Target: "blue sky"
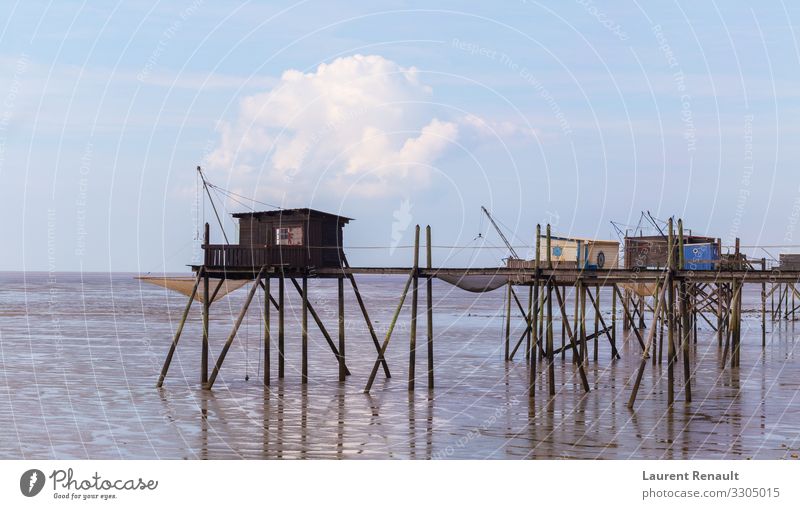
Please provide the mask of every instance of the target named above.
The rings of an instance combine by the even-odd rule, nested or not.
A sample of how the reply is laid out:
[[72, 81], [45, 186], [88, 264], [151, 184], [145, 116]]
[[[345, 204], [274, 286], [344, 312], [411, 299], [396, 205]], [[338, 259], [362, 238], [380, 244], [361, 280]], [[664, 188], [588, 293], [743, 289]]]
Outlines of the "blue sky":
[[[536, 222], [550, 222], [558, 234], [614, 239], [610, 221], [634, 225], [643, 209], [659, 217], [680, 216], [696, 232], [753, 245], [799, 245], [800, 181], [797, 125], [800, 67], [797, 33], [800, 8], [789, 2], [567, 2], [231, 2], [146, 0], [134, 2], [3, 2], [0, 6], [0, 203], [4, 249], [0, 270], [182, 271], [196, 253], [197, 218], [195, 166], [203, 163], [212, 182], [250, 198], [287, 207], [310, 206], [357, 218], [345, 230], [351, 265], [408, 265], [414, 223], [432, 225], [435, 244], [470, 248], [436, 250], [436, 263], [496, 265], [504, 253], [497, 249], [471, 249], [501, 244], [480, 215], [484, 204], [511, 230], [515, 245], [531, 244]], [[244, 211], [242, 204], [225, 202], [227, 212]]]

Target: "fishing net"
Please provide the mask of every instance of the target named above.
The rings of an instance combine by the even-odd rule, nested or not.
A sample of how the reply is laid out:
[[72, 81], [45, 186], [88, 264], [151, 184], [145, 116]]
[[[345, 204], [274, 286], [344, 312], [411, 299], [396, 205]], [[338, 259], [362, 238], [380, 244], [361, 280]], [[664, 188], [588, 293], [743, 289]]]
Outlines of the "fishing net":
[[[196, 278], [191, 276], [142, 276], [135, 278], [147, 283], [163, 287], [180, 293], [187, 296], [191, 295]], [[236, 280], [216, 278], [209, 278], [209, 295], [213, 296], [212, 303], [247, 284], [250, 280]], [[195, 294], [194, 299], [199, 302], [203, 302], [203, 296], [202, 287], [198, 287], [198, 291]]]
[[441, 280], [464, 290], [476, 293], [489, 292], [508, 284], [508, 276], [504, 275], [440, 275], [436, 276]]

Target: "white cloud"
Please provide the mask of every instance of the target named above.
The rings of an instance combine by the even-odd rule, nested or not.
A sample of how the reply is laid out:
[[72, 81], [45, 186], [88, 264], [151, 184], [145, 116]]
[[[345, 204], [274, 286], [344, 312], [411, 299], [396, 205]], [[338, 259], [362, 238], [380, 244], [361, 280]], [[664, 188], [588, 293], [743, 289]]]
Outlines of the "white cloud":
[[421, 84], [415, 68], [405, 68], [379, 56], [354, 55], [320, 65], [312, 74], [291, 70], [284, 72], [279, 83], [273, 89], [242, 99], [236, 121], [220, 125], [221, 143], [208, 158], [212, 169], [231, 170], [234, 182], [257, 171], [263, 183], [270, 182], [273, 196], [295, 189], [310, 189], [315, 184], [331, 184], [363, 194], [386, 194], [402, 180], [410, 179], [418, 183], [428, 181], [431, 165], [447, 148], [446, 136], [453, 138], [458, 134], [455, 125], [438, 120], [430, 114], [430, 88]]
[[[511, 124], [488, 124], [473, 115], [443, 118], [433, 98], [433, 90], [421, 81], [418, 71], [413, 67], [405, 67], [377, 55], [353, 55], [320, 65], [314, 72], [306, 73], [295, 70], [285, 71], [277, 85], [265, 92], [245, 97], [240, 103], [237, 118], [219, 125], [220, 141], [206, 159], [211, 171], [224, 176], [230, 186], [251, 189], [256, 183], [274, 200], [289, 194], [296, 200], [308, 199], [302, 194], [317, 187], [334, 192], [348, 192], [363, 196], [382, 196], [402, 193], [430, 184], [436, 171], [436, 164], [457, 141], [462, 128], [480, 133], [496, 130], [499, 135], [518, 132]], [[289, 200], [287, 206], [300, 205]]]

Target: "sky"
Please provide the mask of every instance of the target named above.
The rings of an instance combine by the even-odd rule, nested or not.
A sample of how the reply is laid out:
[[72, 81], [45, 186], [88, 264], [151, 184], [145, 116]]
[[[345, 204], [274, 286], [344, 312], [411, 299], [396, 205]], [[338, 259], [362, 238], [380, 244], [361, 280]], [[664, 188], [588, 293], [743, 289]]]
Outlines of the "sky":
[[693, 233], [718, 237], [728, 246], [738, 237], [748, 254], [759, 257], [800, 250], [799, 100], [800, 52], [797, 37], [800, 8], [795, 2], [580, 1], [299, 1], [33, 1], [0, 3], [0, 204], [3, 246], [0, 271], [183, 271], [200, 257], [198, 238], [204, 221], [212, 223], [212, 242], [223, 242], [208, 200], [201, 199], [195, 167], [202, 166], [211, 183], [236, 194], [215, 196], [228, 235], [237, 235], [230, 213], [274, 207], [310, 207], [355, 218], [345, 229], [345, 247], [352, 266], [410, 265], [415, 224], [432, 227], [435, 264], [496, 266], [507, 253], [480, 208], [486, 205], [522, 256], [530, 255], [537, 223], [550, 224], [556, 235], [617, 239], [615, 227], [634, 228], [645, 210], [657, 218], [680, 217]]

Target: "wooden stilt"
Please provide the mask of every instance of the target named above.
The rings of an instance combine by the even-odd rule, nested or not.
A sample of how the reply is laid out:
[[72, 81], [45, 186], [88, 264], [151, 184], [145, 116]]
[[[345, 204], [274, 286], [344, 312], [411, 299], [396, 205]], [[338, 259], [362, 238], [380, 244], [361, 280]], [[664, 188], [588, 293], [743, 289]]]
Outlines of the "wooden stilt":
[[414, 276], [414, 271], [411, 272], [403, 290], [401, 297], [392, 319], [383, 342], [378, 352], [378, 356], [375, 362], [366, 386], [364, 390], [365, 393], [369, 393], [373, 384], [379, 368], [383, 359], [397, 321], [412, 281]]
[[204, 388], [208, 389], [212, 388], [221, 367], [245, 316], [250, 304], [252, 301], [256, 291], [259, 287], [259, 283], [266, 267], [262, 267], [256, 277], [239, 314], [234, 324], [233, 328], [226, 341], [219, 355], [214, 368]]
[[671, 406], [674, 402], [674, 365], [676, 360], [675, 337], [675, 320], [674, 305], [675, 301], [673, 276], [674, 270], [674, 259], [675, 257], [674, 242], [673, 221], [671, 217], [668, 221], [668, 260], [669, 274], [667, 278], [667, 322], [668, 340], [667, 338], [668, 356], [668, 405]]
[[[527, 327], [525, 351], [525, 359], [528, 360], [530, 359], [531, 351], [531, 336], [532, 336], [530, 327], [531, 323], [531, 316], [533, 305], [533, 287], [531, 284], [528, 288], [528, 302], [527, 323]], [[563, 341], [563, 335], [562, 338]]]
[[303, 274], [302, 279], [302, 294], [301, 317], [301, 384], [308, 384], [308, 309], [309, 305], [308, 298], [308, 278], [306, 274]]
[[204, 269], [202, 266], [198, 271], [193, 288], [190, 294], [183, 312], [181, 319], [177, 328], [163, 365], [161, 372], [156, 385], [157, 388], [161, 388], [168, 371], [175, 352], [194, 299], [199, 285], [203, 278]]
[[639, 328], [643, 329], [646, 327], [644, 315], [645, 309], [645, 300], [644, 296], [639, 296], [638, 302], [639, 316]]
[[[209, 279], [207, 271], [203, 270], [203, 294], [202, 333], [201, 360], [201, 385], [204, 386], [208, 381], [208, 367], [209, 345], [209, 333], [210, 307], [211, 301], [209, 298]], [[204, 247], [210, 246], [210, 228], [208, 223], [204, 224]]]
[[[573, 287], [574, 297], [573, 330], [576, 335], [578, 334], [579, 330], [580, 305], [581, 283], [581, 279], [577, 279]], [[578, 356], [575, 355], [576, 351], [573, 351], [572, 359], [573, 363], [577, 363]], [[580, 341], [577, 337], [576, 342]], [[562, 356], [564, 353], [562, 351]]]
[[415, 386], [416, 345], [417, 319], [418, 304], [419, 260], [419, 249], [420, 229], [419, 225], [416, 225], [414, 250], [412, 292], [409, 355], [409, 368], [408, 391], [413, 391]]
[[621, 358], [617, 350], [613, 337], [613, 327], [607, 327], [605, 321], [600, 313], [599, 292], [598, 293], [597, 301], [592, 297], [591, 292], [587, 292], [590, 302], [595, 310], [596, 314], [596, 320], [599, 320], [599, 325], [603, 328], [600, 330], [596, 324], [593, 336], [596, 342], [601, 334], [605, 334], [610, 343], [612, 354], [612, 359], [616, 359]]
[[[380, 343], [377, 338], [377, 336], [362, 297], [359, 290], [354, 277], [352, 274], [348, 274], [347, 276], [351, 284], [358, 304], [368, 328], [372, 340], [377, 352], [380, 353]], [[386, 360], [380, 355], [380, 361], [384, 371], [386, 378], [392, 378]], [[349, 264], [345, 256], [343, 263], [346, 268], [350, 268]]]
[[345, 320], [344, 297], [344, 280], [341, 276], [337, 278], [338, 302], [338, 337], [339, 343], [338, 354], [339, 382], [345, 382], [348, 371], [345, 361]]
[[264, 312], [264, 369], [263, 382], [265, 386], [269, 386], [271, 381], [271, 299], [271, 278], [267, 275], [264, 279]]
[[590, 392], [590, 388], [583, 364], [583, 360], [580, 356], [579, 347], [576, 343], [575, 338], [577, 331], [574, 333], [569, 328], [569, 322], [566, 315], [566, 307], [563, 299], [557, 287], [554, 287], [554, 291], [556, 295], [563, 322], [566, 324], [567, 332], [570, 339], [570, 345], [575, 355], [581, 381], [583, 387], [586, 392]]
[[[426, 282], [427, 332], [427, 361], [428, 389], [431, 390], [434, 388], [434, 359], [433, 336], [432, 277], [428, 275]], [[426, 228], [426, 266], [428, 270], [432, 270], [432, 257], [431, 228], [429, 224]]]
[[505, 327], [505, 338], [504, 359], [507, 363], [510, 359], [510, 329], [511, 313], [512, 287], [511, 282], [507, 282], [507, 287], [506, 312], [505, 320], [506, 318]]
[[[645, 350], [645, 345], [640, 332], [637, 327], [632, 327], [633, 332], [639, 343], [643, 351]], [[623, 306], [624, 317], [629, 321], [629, 323], [633, 324], [633, 318], [630, 313], [627, 307], [624, 304]], [[619, 295], [619, 290], [615, 286], [615, 290]], [[623, 305], [625, 301], [620, 297], [623, 301]]]
[[664, 302], [667, 285], [666, 281], [661, 286], [661, 292], [656, 301], [652, 327], [649, 331], [645, 349], [643, 352], [642, 357], [628, 404], [628, 408], [632, 409], [634, 405], [647, 362], [650, 347], [655, 342], [656, 324], [659, 319]]
[[[307, 310], [318, 327], [332, 352], [337, 360], [337, 365], [340, 358], [340, 353], [333, 341], [332, 337], [324, 325], [320, 317], [308, 299], [306, 299]], [[304, 292], [300, 285], [297, 282], [295, 278], [290, 278], [293, 285], [300, 296], [303, 296]], [[350, 376], [350, 372], [346, 365], [344, 367], [346, 376]]]
[[[690, 297], [687, 293], [687, 284], [685, 280], [681, 280], [680, 284], [682, 327], [682, 350], [684, 373], [684, 390], [686, 402], [691, 402], [692, 398], [691, 391], [690, 347], [691, 336], [690, 319], [690, 308], [691, 302]], [[678, 219], [678, 266], [682, 271], [684, 268], [684, 236], [682, 219]]]
[[204, 385], [208, 383], [208, 369], [209, 347], [209, 333], [210, 311], [209, 286], [209, 279], [206, 272], [204, 273], [203, 280], [203, 292], [202, 335], [201, 360], [201, 384]]
[[[766, 346], [766, 283], [762, 281], [761, 288], [761, 322], [762, 344], [762, 348]], [[766, 271], [766, 259], [762, 257], [762, 271]]]
[[612, 286], [612, 300], [611, 323], [611, 340], [614, 350], [616, 350], [616, 342], [617, 320], [617, 305], [616, 282]]
[[717, 322], [717, 332], [718, 346], [721, 347], [723, 339], [723, 284], [718, 282], [716, 285], [717, 297], [717, 306], [716, 310]]
[[[538, 328], [540, 282], [540, 253], [541, 231], [541, 226], [537, 223], [536, 230], [534, 268], [535, 269], [534, 278], [534, 292], [533, 297], [534, 307], [530, 316], [531, 320], [532, 348], [535, 348], [540, 342], [540, 336], [538, 333]], [[529, 375], [529, 397], [533, 398], [535, 394], [535, 385], [537, 376], [536, 367], [536, 356], [532, 353], [530, 358]], [[541, 348], [536, 349], [540, 352]]]
[[[548, 278], [547, 285], [547, 313], [546, 336], [547, 370], [548, 368], [548, 385], [550, 397], [555, 395], [555, 376], [553, 334], [552, 292], [553, 288], [551, 278]], [[549, 223], [546, 228], [547, 265], [550, 270], [552, 268], [551, 247], [551, 228]]]
[[279, 303], [278, 316], [278, 378], [283, 380], [285, 373], [285, 276], [282, 268], [278, 280], [278, 299]]
[[579, 329], [580, 353], [581, 359], [588, 364], [588, 350], [586, 328], [586, 294], [588, 289], [583, 281], [581, 280], [579, 288], [580, 288], [580, 308]]
[[[592, 303], [595, 309], [594, 324], [593, 354], [593, 359], [596, 363], [598, 360], [598, 346], [599, 348], [598, 330], [600, 318], [600, 286], [595, 284], [595, 299]], [[591, 293], [589, 296], [591, 297]]]

